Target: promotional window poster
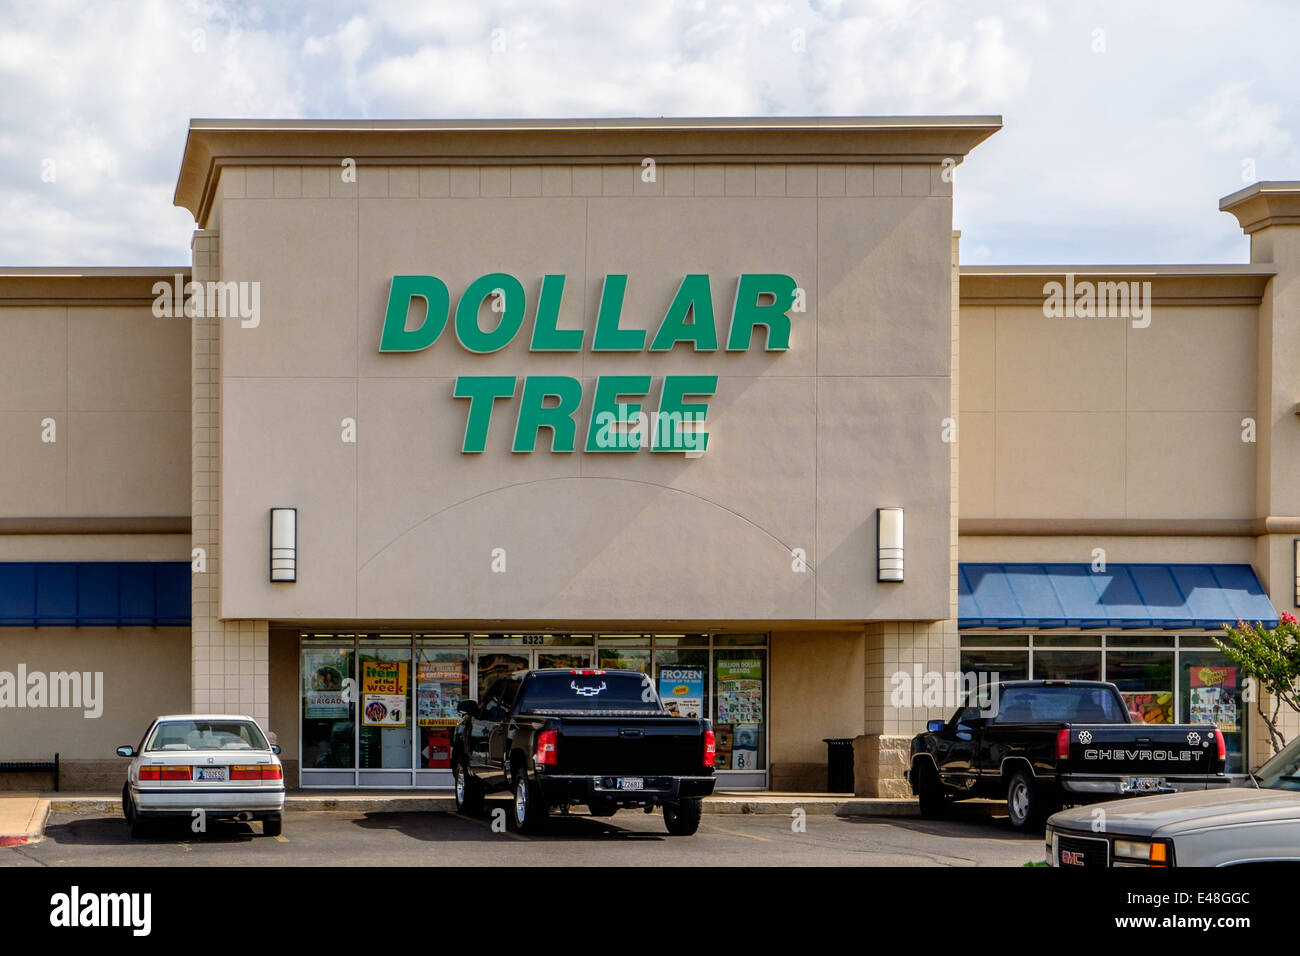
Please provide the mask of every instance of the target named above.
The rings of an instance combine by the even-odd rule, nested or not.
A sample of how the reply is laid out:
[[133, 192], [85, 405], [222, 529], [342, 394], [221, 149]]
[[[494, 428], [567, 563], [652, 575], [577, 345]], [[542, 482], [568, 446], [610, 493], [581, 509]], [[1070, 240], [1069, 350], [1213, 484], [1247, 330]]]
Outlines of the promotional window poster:
[[701, 667], [662, 667], [659, 672], [659, 680], [658, 693], [668, 713], [673, 716], [696, 718], [704, 717], [704, 684], [705, 670]]
[[461, 662], [422, 662], [417, 665], [417, 683], [416, 694], [417, 722], [419, 727], [453, 727], [459, 722], [460, 716], [456, 708], [463, 696], [467, 683], [465, 665]]
[[368, 727], [405, 727], [407, 723], [407, 662], [364, 661], [362, 667], [362, 725]]
[[333, 650], [312, 650], [303, 652], [303, 671], [306, 684], [304, 710], [304, 717], [309, 719], [322, 718], [330, 719], [347, 718], [349, 714], [349, 704], [345, 696], [345, 681], [350, 671], [346, 653]]
[[1239, 729], [1237, 701], [1237, 676], [1235, 667], [1195, 667], [1190, 668], [1190, 700], [1188, 722], [1213, 724], [1225, 732], [1235, 732]]

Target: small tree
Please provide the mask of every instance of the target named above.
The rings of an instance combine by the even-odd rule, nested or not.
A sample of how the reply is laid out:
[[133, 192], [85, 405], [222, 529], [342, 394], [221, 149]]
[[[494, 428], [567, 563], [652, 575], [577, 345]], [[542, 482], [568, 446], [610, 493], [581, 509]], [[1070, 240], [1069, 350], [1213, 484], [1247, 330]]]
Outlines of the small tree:
[[1266, 714], [1260, 693], [1252, 694], [1258, 711], [1268, 727], [1272, 749], [1276, 754], [1285, 745], [1286, 739], [1277, 725], [1283, 703], [1300, 714], [1300, 620], [1284, 610], [1275, 629], [1266, 629], [1258, 622], [1250, 625], [1238, 619], [1237, 627], [1225, 627], [1225, 637], [1215, 639], [1217, 645], [1259, 689], [1267, 692], [1273, 699], [1272, 715]]

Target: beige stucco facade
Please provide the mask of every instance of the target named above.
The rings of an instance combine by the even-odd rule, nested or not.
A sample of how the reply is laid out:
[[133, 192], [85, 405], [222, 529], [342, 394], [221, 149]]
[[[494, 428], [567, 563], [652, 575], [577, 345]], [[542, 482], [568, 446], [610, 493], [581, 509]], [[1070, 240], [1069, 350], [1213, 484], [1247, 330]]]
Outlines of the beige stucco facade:
[[[0, 474], [0, 562], [192, 562], [190, 628], [0, 628], [0, 670], [101, 667], [107, 708], [87, 734], [67, 712], [50, 722], [5, 711], [0, 760], [63, 754], [67, 786], [101, 786], [112, 745], [132, 743], [152, 714], [184, 709], [252, 713], [277, 735], [295, 783], [303, 747], [299, 634], [689, 633], [763, 636], [764, 766], [742, 784], [815, 791], [826, 787], [826, 738], [854, 738], [858, 793], [905, 796], [909, 738], [951, 706], [897, 706], [895, 674], [960, 670], [959, 564], [1037, 562], [1194, 563], [1251, 565], [1279, 611], [1296, 607], [1292, 539], [1300, 535], [1296, 374], [1287, 360], [1300, 332], [1300, 184], [1258, 184], [1223, 200], [1252, 239], [1249, 265], [961, 267], [949, 168], [1000, 126], [997, 117], [915, 119], [464, 123], [194, 122], [189, 133], [175, 198], [196, 216], [191, 267], [141, 270], [7, 270], [0, 278], [0, 433], [11, 452]], [[600, 378], [649, 376], [632, 398], [654, 411], [670, 376], [718, 376], [707, 409], [708, 450], [702, 455], [583, 450]], [[453, 329], [461, 293], [490, 272], [519, 278], [525, 297], [519, 335], [490, 354], [469, 351]], [[448, 326], [432, 346], [404, 354], [380, 349], [393, 276], [437, 276], [450, 291]], [[725, 348], [741, 275], [789, 275], [799, 290], [787, 349], [764, 349], [770, 330], [757, 326], [750, 349]], [[514, 450], [525, 376], [565, 377], [580, 386], [574, 452], [556, 452], [546, 428], [530, 453]], [[1150, 319], [1046, 316], [1046, 282], [1151, 283]], [[154, 283], [192, 280], [257, 286], [258, 315], [156, 316]], [[707, 274], [719, 347], [648, 350], [687, 275]], [[495, 401], [483, 451], [465, 452], [468, 402], [453, 395], [458, 379], [513, 376], [514, 390]], [[646, 347], [620, 352], [593, 349], [607, 276], [627, 276], [618, 329], [646, 332]], [[555, 327], [583, 335], [574, 351], [530, 350], [544, 276], [565, 276]], [[905, 509], [905, 580], [877, 581], [876, 509]], [[297, 508], [297, 581], [269, 580], [270, 508]], [[1247, 744], [1256, 764], [1268, 747], [1256, 721]], [[486, 300], [476, 312], [480, 331], [502, 320]], [[55, 420], [57, 441], [41, 441], [46, 418]]]

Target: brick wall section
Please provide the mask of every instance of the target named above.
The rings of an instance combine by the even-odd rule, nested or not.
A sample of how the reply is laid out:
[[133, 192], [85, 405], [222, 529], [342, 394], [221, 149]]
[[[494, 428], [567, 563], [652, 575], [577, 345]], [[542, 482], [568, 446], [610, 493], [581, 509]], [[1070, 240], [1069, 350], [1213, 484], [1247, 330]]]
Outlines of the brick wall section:
[[[268, 632], [267, 621], [224, 621], [219, 619], [220, 555], [220, 339], [223, 319], [207, 316], [193, 317], [192, 356], [192, 547], [203, 550], [207, 570], [192, 575], [192, 706], [196, 712], [249, 714], [269, 729]], [[200, 283], [220, 278], [220, 238], [214, 230], [199, 230], [192, 239], [193, 280]]]

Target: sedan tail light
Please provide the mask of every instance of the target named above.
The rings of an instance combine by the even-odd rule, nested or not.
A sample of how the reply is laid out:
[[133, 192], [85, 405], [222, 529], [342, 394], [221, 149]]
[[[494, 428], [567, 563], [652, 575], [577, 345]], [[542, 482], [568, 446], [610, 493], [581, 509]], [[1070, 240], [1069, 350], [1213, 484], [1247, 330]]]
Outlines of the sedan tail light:
[[716, 763], [716, 739], [714, 731], [710, 729], [704, 732], [704, 747], [703, 762], [705, 767], [714, 767]]
[[1061, 728], [1058, 732], [1056, 742], [1056, 760], [1061, 761], [1069, 759], [1070, 737], [1070, 728]]
[[139, 779], [143, 781], [167, 781], [192, 780], [192, 766], [169, 766], [147, 765], [141, 767], [139, 773]]
[[235, 765], [230, 768], [230, 780], [256, 781], [263, 780], [281, 780], [283, 776], [281, 766], [274, 764], [262, 764], [258, 765]]
[[540, 733], [537, 738], [535, 759], [538, 765], [556, 765], [558, 756], [557, 751], [558, 733], [552, 729]]

